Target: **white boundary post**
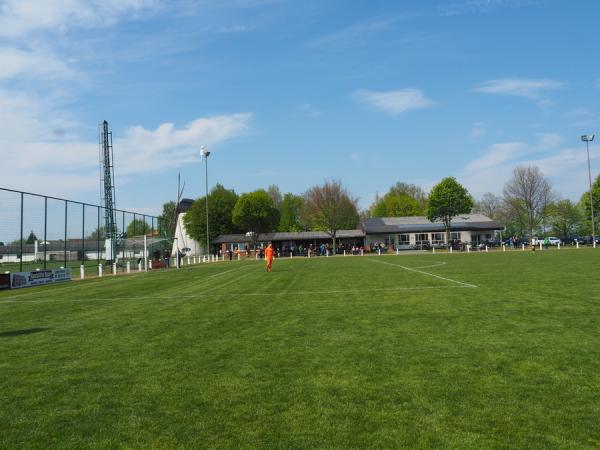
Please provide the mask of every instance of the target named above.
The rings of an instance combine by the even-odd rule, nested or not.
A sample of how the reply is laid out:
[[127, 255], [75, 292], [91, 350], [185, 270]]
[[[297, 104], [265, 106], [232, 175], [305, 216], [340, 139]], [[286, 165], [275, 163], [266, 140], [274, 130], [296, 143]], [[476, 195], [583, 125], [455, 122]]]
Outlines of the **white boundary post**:
[[364, 256], [364, 251], [365, 250], [361, 249], [361, 256]]
[[127, 261], [126, 267], [127, 273], [130, 273], [131, 271], [131, 266], [130, 261]]
[[85, 267], [84, 265], [80, 265], [80, 279], [85, 279]]
[[141, 272], [142, 270], [142, 263], [140, 259], [140, 262], [138, 264], [138, 272]]
[[116, 275], [117, 273], [117, 267], [116, 263], [113, 263], [112, 266], [112, 271], [113, 275]]
[[504, 244], [502, 245], [503, 251], [504, 253], [506, 250], [506, 246]]
[[453, 253], [453, 249], [451, 245], [450, 247], [450, 253], [452, 254]]
[[522, 247], [522, 251], [525, 251], [525, 245], [523, 242]]
[[468, 244], [466, 245], [467, 253], [470, 253], [470, 248], [472, 247]]
[[539, 249], [540, 251], [543, 250], [542, 244], [543, 244], [541, 240], [539, 243]]
[[103, 268], [102, 264], [99, 264], [98, 269], [98, 276], [101, 277], [103, 276]]
[[399, 255], [399, 248], [397, 248], [396, 251], [396, 255]]
[[345, 249], [343, 255], [345, 258], [346, 254], [346, 250]]
[[378, 256], [381, 256], [381, 248], [378, 248]]
[[576, 248], [579, 249], [579, 243], [580, 242], [576, 241]]
[[485, 248], [485, 252], [488, 252], [488, 247], [486, 244]]
[[557, 248], [559, 251], [561, 247], [559, 246], [561, 246], [560, 242], [558, 242], [557, 247]]
[[432, 247], [432, 253], [435, 254], [435, 247]]

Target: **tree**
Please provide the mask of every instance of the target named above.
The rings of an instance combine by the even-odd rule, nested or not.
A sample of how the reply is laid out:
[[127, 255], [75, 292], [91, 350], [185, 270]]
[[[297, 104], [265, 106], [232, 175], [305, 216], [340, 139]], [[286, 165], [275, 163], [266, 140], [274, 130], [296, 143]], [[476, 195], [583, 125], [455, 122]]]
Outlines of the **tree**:
[[[599, 218], [600, 214], [600, 175], [593, 181], [592, 188], [593, 206], [595, 230], [598, 235], [600, 222]], [[581, 208], [583, 209], [583, 213], [585, 217], [582, 228], [586, 235], [591, 235], [591, 218], [590, 197], [590, 191], [588, 190], [582, 194], [580, 201]]]
[[494, 193], [486, 192], [480, 200], [474, 203], [473, 212], [482, 214], [494, 220], [501, 221], [504, 211], [503, 210], [503, 202], [501, 198], [493, 194]]
[[458, 215], [470, 212], [473, 206], [473, 199], [467, 190], [452, 177], [446, 177], [441, 182], [434, 186], [428, 197], [427, 218], [431, 221], [441, 221], [444, 223], [446, 235], [446, 242], [449, 247], [450, 243], [450, 228], [452, 219]]
[[265, 190], [261, 189], [253, 192], [242, 194], [237, 201], [232, 213], [233, 224], [243, 231], [252, 233], [252, 242], [254, 246], [258, 234], [272, 231], [276, 228], [279, 221], [279, 214], [269, 194]]
[[38, 239], [33, 230], [31, 230], [31, 231], [25, 242], [27, 244], [34, 244]]
[[91, 240], [104, 240], [106, 237], [105, 227], [101, 225], [101, 227], [95, 229], [86, 239]]
[[176, 228], [177, 224], [177, 205], [175, 201], [170, 201], [163, 204], [163, 208], [162, 213], [158, 218], [159, 230], [163, 236], [172, 237], [175, 235]]
[[336, 251], [336, 239], [337, 231], [341, 229], [352, 229], [356, 227], [359, 219], [357, 208], [357, 199], [353, 198], [342, 185], [340, 181], [335, 180], [330, 182], [326, 181], [322, 186], [315, 186], [309, 189], [304, 195], [303, 220], [310, 225], [313, 230], [324, 231], [328, 233], [332, 238], [334, 254]]
[[141, 236], [151, 231], [151, 226], [143, 219], [136, 218], [127, 225], [126, 230], [126, 236], [128, 237]]
[[405, 194], [394, 195], [389, 193], [372, 205], [371, 210], [371, 217], [414, 216], [419, 215], [423, 213], [422, 207], [417, 200]]
[[547, 213], [547, 207], [552, 200], [553, 195], [550, 183], [536, 166], [519, 166], [514, 168], [512, 178], [504, 185], [504, 200], [513, 215], [521, 220], [530, 237], [534, 236], [534, 230], [541, 224]]
[[283, 198], [280, 204], [280, 217], [279, 224], [277, 228], [281, 232], [302, 231], [305, 227], [302, 226], [301, 215], [302, 214], [303, 200], [302, 196], [291, 194], [293, 193], [286, 193]]
[[276, 209], [278, 210], [280, 209], [280, 205], [282, 201], [282, 195], [280, 191], [278, 186], [273, 184], [274, 185], [270, 185], [267, 189], [267, 192], [271, 198]]
[[389, 189], [388, 194], [393, 195], [406, 195], [411, 198], [417, 201], [420, 206], [423, 213], [425, 212], [427, 203], [427, 195], [424, 190], [420, 187], [416, 185], [402, 182], [398, 182]]
[[419, 187], [415, 185], [401, 182], [396, 182], [383, 197], [376, 195], [375, 199], [369, 208], [369, 216], [374, 217], [409, 216], [421, 215], [425, 214], [427, 199], [425, 192]]
[[[209, 237], [211, 242], [217, 236], [221, 234], [229, 234], [238, 231], [233, 223], [232, 216], [233, 210], [238, 200], [237, 194], [232, 190], [226, 189], [222, 184], [217, 184], [210, 192], [208, 197], [209, 223]], [[206, 197], [201, 197], [194, 201], [191, 207], [184, 216], [184, 224], [190, 237], [201, 243], [206, 243]]]
[[583, 212], [579, 206], [568, 200], [560, 200], [549, 205], [547, 209], [549, 218], [553, 233], [560, 237], [567, 237], [576, 233], [581, 226], [583, 219]]

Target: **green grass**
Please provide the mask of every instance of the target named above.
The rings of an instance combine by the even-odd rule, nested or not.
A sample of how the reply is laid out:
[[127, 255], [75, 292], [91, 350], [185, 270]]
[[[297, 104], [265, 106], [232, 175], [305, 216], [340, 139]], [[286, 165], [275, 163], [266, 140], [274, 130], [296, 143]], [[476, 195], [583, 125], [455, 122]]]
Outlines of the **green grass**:
[[0, 448], [8, 448], [414, 448], [600, 448], [600, 281], [598, 273], [599, 252], [589, 249], [558, 251], [322, 258], [275, 260], [274, 273], [266, 274], [262, 262], [230, 262], [101, 279], [0, 293]]

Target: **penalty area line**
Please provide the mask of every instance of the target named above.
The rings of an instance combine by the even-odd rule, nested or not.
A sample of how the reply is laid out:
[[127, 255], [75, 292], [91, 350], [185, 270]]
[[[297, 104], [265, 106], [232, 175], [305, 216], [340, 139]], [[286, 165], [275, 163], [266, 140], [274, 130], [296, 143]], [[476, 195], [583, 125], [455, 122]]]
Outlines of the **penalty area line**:
[[429, 276], [454, 283], [458, 284], [464, 287], [471, 288], [478, 288], [478, 286], [470, 283], [467, 283], [449, 278], [427, 272], [413, 268], [408, 267], [396, 264], [389, 263], [387, 262], [369, 258], [370, 261], [395, 267], [401, 268], [405, 270], [425, 275]]

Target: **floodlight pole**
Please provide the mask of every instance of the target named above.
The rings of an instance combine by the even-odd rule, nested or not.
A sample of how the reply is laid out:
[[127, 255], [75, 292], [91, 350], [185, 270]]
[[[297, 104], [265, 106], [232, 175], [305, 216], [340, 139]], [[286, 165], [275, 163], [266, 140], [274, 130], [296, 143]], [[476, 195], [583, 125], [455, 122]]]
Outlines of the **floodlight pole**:
[[208, 257], [210, 255], [209, 244], [210, 246], [209, 235], [209, 223], [208, 200], [208, 157], [210, 154], [210, 152], [206, 150], [204, 146], [201, 146], [200, 155], [204, 159], [205, 163], [205, 183], [206, 195], [205, 199], [206, 219], [206, 252]]
[[588, 169], [589, 185], [590, 191], [589, 190], [590, 200], [591, 217], [592, 231], [592, 239], [593, 247], [596, 248], [596, 242], [594, 216], [593, 201], [592, 184], [591, 171], [589, 149], [589, 142], [593, 142], [595, 135], [583, 135], [581, 137], [582, 141], [586, 142], [587, 157]]

